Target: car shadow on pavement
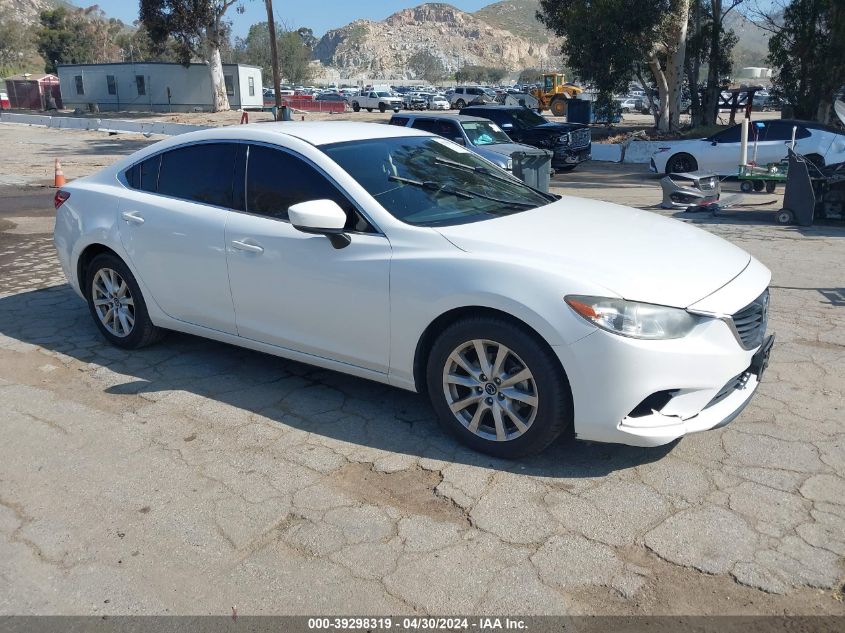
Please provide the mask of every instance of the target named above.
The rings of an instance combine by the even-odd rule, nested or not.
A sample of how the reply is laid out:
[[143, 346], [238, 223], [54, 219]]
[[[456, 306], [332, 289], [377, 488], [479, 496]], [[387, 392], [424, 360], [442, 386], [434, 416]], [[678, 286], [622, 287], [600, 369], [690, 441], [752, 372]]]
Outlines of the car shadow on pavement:
[[516, 473], [562, 479], [598, 477], [658, 460], [670, 452], [675, 444], [649, 449], [589, 443], [562, 438], [539, 456], [513, 461], [497, 459], [466, 449], [441, 429], [425, 396], [253, 351], [184, 334], [170, 333], [162, 342], [143, 350], [127, 351], [109, 345], [96, 329], [85, 304], [67, 284], [0, 297], [0, 347], [14, 346], [15, 340], [65, 355], [87, 365], [87, 382], [114, 398], [132, 397], [136, 409], [147, 405], [139, 396], [153, 403], [172, 403], [177, 414], [180, 406], [190, 408], [195, 416], [207, 406], [214, 408], [216, 420], [226, 415], [258, 414], [275, 423], [357, 445], [438, 460], [491, 467]]

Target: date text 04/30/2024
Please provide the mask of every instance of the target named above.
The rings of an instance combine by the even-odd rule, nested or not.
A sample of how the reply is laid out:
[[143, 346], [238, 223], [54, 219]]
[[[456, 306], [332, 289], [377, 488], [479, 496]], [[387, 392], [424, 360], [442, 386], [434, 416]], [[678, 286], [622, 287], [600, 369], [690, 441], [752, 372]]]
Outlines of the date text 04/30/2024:
[[308, 626], [309, 630], [391, 630], [404, 631], [421, 630], [478, 631], [482, 632], [504, 630], [526, 630], [526, 624], [524, 620], [517, 618], [483, 617], [472, 618], [460, 617], [405, 617], [401, 618], [379, 617], [342, 617], [338, 618], [308, 618]]

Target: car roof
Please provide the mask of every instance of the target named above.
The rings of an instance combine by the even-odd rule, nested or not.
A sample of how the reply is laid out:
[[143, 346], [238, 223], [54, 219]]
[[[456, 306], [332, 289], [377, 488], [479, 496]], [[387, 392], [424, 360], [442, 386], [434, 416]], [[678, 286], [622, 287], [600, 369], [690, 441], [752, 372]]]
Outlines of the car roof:
[[335, 143], [382, 138], [392, 138], [431, 134], [429, 133], [401, 127], [372, 122], [334, 121], [322, 121], [300, 122], [292, 121], [288, 122], [257, 123], [208, 129], [197, 133], [193, 140], [212, 139], [227, 139], [260, 140], [268, 134], [293, 137], [317, 146]]
[[453, 113], [417, 112], [419, 113], [408, 113], [394, 114], [392, 118], [395, 117], [413, 119], [419, 118], [434, 119], [440, 119], [455, 120], [461, 122], [482, 122], [489, 123], [489, 120], [482, 117], [478, 117]]
[[467, 109], [471, 110], [480, 109], [510, 110], [508, 111], [527, 109], [522, 106], [515, 106], [499, 104], [485, 104], [483, 105], [468, 105], [463, 108], [462, 107], [462, 111]]

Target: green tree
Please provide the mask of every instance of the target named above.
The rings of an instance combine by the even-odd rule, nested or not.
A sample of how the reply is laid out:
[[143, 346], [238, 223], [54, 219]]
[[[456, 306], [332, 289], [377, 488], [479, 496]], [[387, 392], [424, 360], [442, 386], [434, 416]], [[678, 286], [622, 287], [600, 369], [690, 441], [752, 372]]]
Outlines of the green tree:
[[784, 9], [782, 27], [769, 40], [769, 61], [776, 70], [773, 86], [776, 94], [792, 107], [796, 117], [828, 123], [832, 119], [831, 107], [835, 97], [845, 83], [845, 4], [840, 0], [794, 0]]
[[58, 64], [77, 63], [89, 63], [94, 62], [98, 46], [95, 30], [85, 27], [80, 10], [70, 10], [61, 6], [54, 9], [42, 11], [39, 18], [40, 26], [36, 31], [35, 37], [37, 50], [45, 61], [45, 72], [55, 73]]
[[[310, 57], [311, 51], [306, 45], [300, 32], [285, 30], [282, 24], [276, 23], [277, 45], [281, 75], [288, 82], [294, 84], [303, 84], [310, 81], [311, 75]], [[236, 38], [234, 50], [234, 57], [237, 61], [257, 66], [261, 68], [264, 77], [272, 77], [272, 63], [270, 49], [270, 38], [268, 25], [265, 21], [253, 24], [250, 28], [246, 38]]]
[[524, 70], [520, 73], [517, 81], [521, 84], [529, 84], [538, 82], [539, 78], [542, 76], [543, 72], [540, 68], [530, 68]]
[[212, 105], [214, 111], [228, 110], [229, 106], [223, 74], [221, 48], [225, 49], [229, 39], [229, 26], [224, 20], [225, 12], [240, 0], [140, 0], [140, 20], [147, 30], [156, 51], [164, 49], [172, 38], [174, 51], [180, 63], [187, 65], [192, 59], [204, 52], [208, 64], [213, 92]]
[[414, 73], [415, 78], [424, 80], [433, 84], [444, 78], [446, 70], [442, 60], [428, 50], [419, 50], [410, 57], [407, 64], [408, 68]]
[[[541, 0], [537, 18], [557, 35], [563, 37], [562, 53], [565, 61], [582, 80], [593, 82], [598, 91], [597, 106], [601, 109], [612, 107], [614, 95], [625, 92], [633, 75], [635, 62], [647, 59], [654, 48], [664, 16], [671, 10], [671, 0]], [[597, 25], [593, 29], [586, 25]]]

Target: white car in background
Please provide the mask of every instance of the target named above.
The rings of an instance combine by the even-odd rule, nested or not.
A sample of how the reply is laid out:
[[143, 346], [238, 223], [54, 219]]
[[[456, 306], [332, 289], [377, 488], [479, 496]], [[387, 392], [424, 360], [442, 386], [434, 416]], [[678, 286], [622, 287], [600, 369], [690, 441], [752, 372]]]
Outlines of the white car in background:
[[433, 110], [450, 110], [450, 103], [444, 95], [438, 94], [433, 94], [428, 96], [428, 109]]
[[541, 451], [567, 430], [586, 440], [653, 446], [730, 422], [749, 403], [766, 366], [772, 338], [766, 336], [769, 271], [743, 250], [708, 232], [658, 214], [602, 202], [540, 193], [455, 142], [405, 127], [351, 122], [296, 122], [223, 127], [178, 135], [142, 149], [95, 174], [72, 182], [57, 191], [54, 239], [62, 269], [104, 337], [115, 346], [134, 350], [159, 340], [166, 329], [181, 331], [428, 394], [442, 425], [472, 447], [504, 458]]
[[[805, 156], [813, 163], [821, 166], [845, 162], [845, 132], [814, 122], [791, 120], [766, 120], [752, 122], [749, 127], [748, 156], [749, 161], [754, 160], [756, 150], [756, 164], [763, 165], [779, 162], [787, 157], [795, 129], [795, 151]], [[652, 154], [650, 167], [651, 171], [661, 174], [692, 172], [698, 170], [714, 173], [721, 176], [737, 175], [740, 158], [741, 132], [742, 126], [738, 124], [708, 138], [682, 141], [667, 141]]]

